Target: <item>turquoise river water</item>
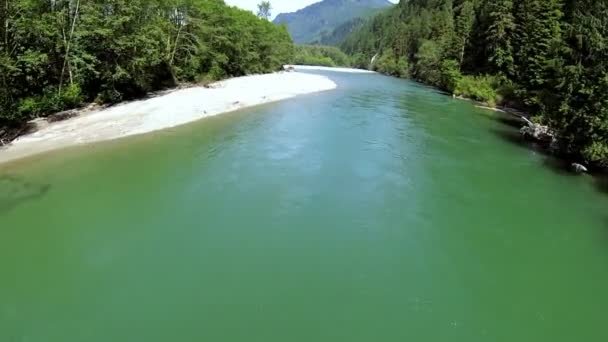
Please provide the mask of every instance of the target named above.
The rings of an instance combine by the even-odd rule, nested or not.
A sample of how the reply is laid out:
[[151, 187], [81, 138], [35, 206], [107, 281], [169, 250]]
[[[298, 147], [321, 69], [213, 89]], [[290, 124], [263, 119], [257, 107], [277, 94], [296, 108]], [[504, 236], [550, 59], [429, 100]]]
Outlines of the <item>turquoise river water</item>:
[[607, 341], [606, 312], [608, 299], [608, 194], [589, 177], [574, 177], [555, 168], [555, 162], [521, 144], [509, 119], [415, 83], [372, 74], [325, 73], [339, 84], [338, 90], [304, 96], [206, 119], [190, 125], [133, 138], [59, 151], [0, 166], [0, 342], [258, 341], [262, 342], [415, 341]]

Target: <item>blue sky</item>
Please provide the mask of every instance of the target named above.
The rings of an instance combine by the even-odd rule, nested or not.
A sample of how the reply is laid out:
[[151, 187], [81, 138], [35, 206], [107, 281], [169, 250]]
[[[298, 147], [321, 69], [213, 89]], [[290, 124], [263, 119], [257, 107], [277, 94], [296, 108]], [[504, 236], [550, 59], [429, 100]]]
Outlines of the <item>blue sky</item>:
[[[273, 18], [279, 13], [292, 12], [307, 6], [321, 0], [270, 0], [273, 8], [272, 14]], [[226, 3], [232, 5], [240, 7], [246, 9], [251, 10], [255, 12], [257, 8], [257, 4], [261, 1], [259, 0], [225, 0]], [[388, 0], [395, 3], [399, 0]]]

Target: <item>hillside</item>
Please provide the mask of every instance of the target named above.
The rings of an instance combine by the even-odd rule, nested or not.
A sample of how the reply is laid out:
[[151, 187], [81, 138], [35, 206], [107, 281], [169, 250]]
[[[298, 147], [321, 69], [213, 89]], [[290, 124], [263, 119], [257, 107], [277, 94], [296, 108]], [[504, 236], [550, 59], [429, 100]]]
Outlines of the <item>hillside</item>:
[[355, 18], [368, 16], [373, 14], [379, 10], [393, 5], [389, 0], [324, 0], [292, 13], [279, 14], [274, 21], [275, 25], [285, 23], [289, 30], [295, 43], [301, 44], [319, 41], [324, 37], [331, 34], [334, 29], [347, 22]]
[[332, 31], [328, 33], [326, 32], [324, 33], [315, 41], [313, 43], [322, 45], [337, 46], [344, 42], [347, 37], [353, 32], [357, 30], [365, 24], [366, 19], [360, 17], [356, 17], [340, 25]]

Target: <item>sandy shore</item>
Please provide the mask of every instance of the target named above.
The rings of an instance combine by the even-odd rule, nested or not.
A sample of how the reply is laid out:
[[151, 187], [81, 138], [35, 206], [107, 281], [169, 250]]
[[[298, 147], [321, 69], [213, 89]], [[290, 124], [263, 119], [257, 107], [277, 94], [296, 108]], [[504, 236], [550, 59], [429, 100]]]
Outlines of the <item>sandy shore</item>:
[[251, 106], [282, 100], [299, 95], [335, 89], [337, 85], [327, 77], [297, 72], [281, 72], [272, 74], [258, 75], [230, 79], [212, 84], [210, 88], [196, 87], [171, 91], [166, 94], [143, 100], [117, 105], [106, 109], [84, 113], [74, 118], [49, 124], [35, 132], [21, 137], [0, 150], [0, 163], [48, 151], [70, 146], [120, 138], [154, 131], [181, 125], [207, 117]]
[[350, 68], [330, 67], [316, 66], [294, 65], [287, 65], [284, 67], [288, 68], [292, 68], [296, 70], [296, 71], [300, 70], [304, 71], [308, 70], [331, 71], [337, 72], [356, 73], [374, 73], [376, 72], [367, 70]]

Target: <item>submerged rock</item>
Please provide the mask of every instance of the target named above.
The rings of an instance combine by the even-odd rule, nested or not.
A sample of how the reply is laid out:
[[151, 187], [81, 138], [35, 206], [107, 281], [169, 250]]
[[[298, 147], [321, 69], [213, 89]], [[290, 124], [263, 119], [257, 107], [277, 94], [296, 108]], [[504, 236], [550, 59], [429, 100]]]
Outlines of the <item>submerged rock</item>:
[[47, 193], [51, 185], [46, 184], [32, 183], [19, 176], [7, 175], [0, 175], [0, 213], [10, 209], [28, 200], [40, 197]]

